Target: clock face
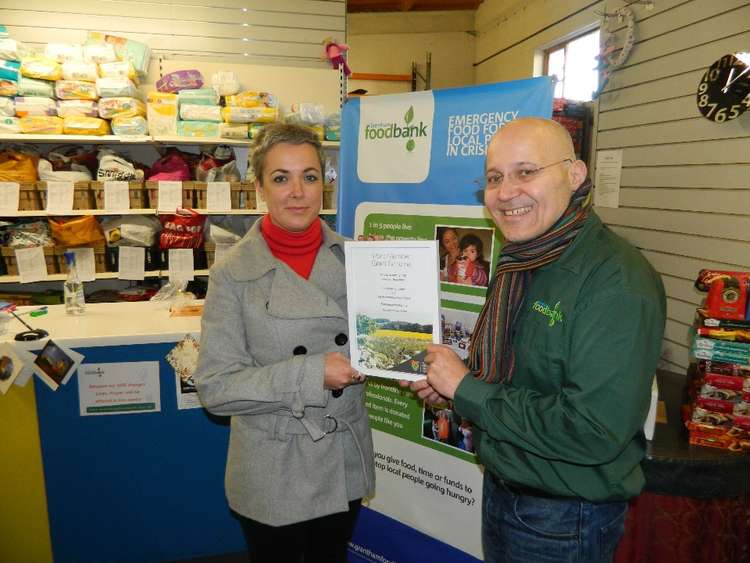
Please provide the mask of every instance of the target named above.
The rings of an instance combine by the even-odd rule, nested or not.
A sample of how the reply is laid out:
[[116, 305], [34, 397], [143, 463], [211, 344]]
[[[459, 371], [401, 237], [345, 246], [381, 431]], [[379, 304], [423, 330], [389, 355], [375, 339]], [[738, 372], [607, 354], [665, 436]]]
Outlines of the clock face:
[[736, 118], [750, 107], [750, 69], [748, 65], [731, 54], [727, 54], [710, 66], [700, 81], [697, 92], [697, 106], [703, 116], [717, 123], [721, 123]]

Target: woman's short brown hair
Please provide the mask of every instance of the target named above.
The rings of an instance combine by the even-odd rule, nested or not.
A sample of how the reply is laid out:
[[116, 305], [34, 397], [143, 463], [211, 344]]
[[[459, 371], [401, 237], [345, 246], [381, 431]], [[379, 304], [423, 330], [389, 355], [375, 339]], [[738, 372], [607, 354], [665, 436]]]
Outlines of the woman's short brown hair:
[[267, 153], [278, 144], [284, 143], [296, 145], [309, 144], [314, 147], [318, 155], [321, 169], [321, 174], [325, 174], [325, 157], [320, 140], [315, 132], [310, 128], [296, 124], [274, 123], [264, 126], [253, 142], [250, 160], [251, 167], [258, 182], [262, 185], [263, 177], [263, 170]]

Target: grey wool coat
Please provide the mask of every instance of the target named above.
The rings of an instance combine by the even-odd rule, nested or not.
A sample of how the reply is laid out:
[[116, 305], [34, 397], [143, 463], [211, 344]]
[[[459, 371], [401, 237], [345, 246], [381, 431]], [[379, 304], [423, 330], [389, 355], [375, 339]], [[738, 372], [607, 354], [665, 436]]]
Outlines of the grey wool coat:
[[213, 414], [232, 416], [225, 486], [231, 509], [254, 520], [277, 527], [347, 510], [349, 501], [373, 494], [375, 481], [372, 438], [364, 402], [364, 385], [350, 385], [338, 399], [323, 387], [325, 353], [337, 350], [348, 357], [348, 327], [343, 245], [345, 240], [322, 223], [324, 240], [316, 258], [309, 280], [304, 279], [272, 255], [260, 231], [260, 219], [234, 248], [213, 267], [203, 313], [200, 353], [194, 380], [203, 406]]

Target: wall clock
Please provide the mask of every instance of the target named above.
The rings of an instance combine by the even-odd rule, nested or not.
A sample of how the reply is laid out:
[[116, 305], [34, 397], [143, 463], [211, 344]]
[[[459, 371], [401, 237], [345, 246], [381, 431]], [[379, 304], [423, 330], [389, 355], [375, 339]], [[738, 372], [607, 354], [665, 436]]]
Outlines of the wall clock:
[[721, 123], [737, 118], [750, 107], [750, 53], [726, 54], [711, 65], [703, 76], [698, 86], [696, 99], [699, 111], [706, 118], [717, 123]]

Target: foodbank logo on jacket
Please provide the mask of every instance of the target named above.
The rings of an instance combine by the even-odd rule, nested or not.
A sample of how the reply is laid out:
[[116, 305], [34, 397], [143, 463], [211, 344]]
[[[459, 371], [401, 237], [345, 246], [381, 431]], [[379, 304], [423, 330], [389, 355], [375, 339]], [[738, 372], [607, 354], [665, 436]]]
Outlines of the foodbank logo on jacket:
[[357, 171], [361, 182], [384, 183], [418, 183], [424, 181], [429, 173], [434, 111], [434, 99], [431, 91], [370, 98], [360, 98], [360, 114]]

